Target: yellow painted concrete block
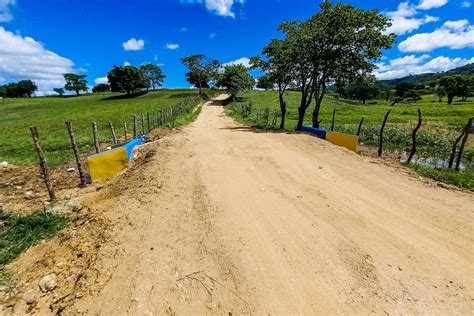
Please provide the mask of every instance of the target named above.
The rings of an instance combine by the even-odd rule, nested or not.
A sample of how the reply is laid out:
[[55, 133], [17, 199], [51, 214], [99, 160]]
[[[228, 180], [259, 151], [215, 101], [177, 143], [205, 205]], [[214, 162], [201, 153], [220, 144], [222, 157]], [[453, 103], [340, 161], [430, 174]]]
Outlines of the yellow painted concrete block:
[[357, 150], [358, 140], [358, 136], [354, 135], [345, 134], [337, 132], [328, 131], [326, 135], [326, 140], [336, 145], [344, 147], [350, 150], [355, 151]]
[[95, 155], [91, 156], [87, 158], [88, 165], [92, 181], [96, 181], [105, 180], [110, 177], [127, 168], [128, 164], [127, 152], [126, 148], [121, 147], [114, 149]]

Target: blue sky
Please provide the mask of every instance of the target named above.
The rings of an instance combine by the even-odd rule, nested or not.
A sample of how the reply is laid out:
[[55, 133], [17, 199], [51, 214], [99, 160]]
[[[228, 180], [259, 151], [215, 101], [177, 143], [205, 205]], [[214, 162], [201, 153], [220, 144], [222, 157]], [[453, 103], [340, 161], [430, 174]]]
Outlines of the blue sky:
[[[304, 19], [317, 12], [319, 1], [301, 0], [136, 0], [132, 1], [104, 0], [0, 0], [0, 84], [24, 78], [33, 79], [40, 87], [40, 93], [46, 93], [63, 84], [61, 74], [68, 71], [87, 74], [90, 86], [102, 81], [112, 66], [128, 63], [137, 66], [147, 62], [161, 64], [167, 76], [165, 87], [189, 87], [184, 78], [185, 69], [179, 61], [180, 57], [200, 53], [227, 63], [236, 61], [246, 63], [248, 57], [258, 54], [270, 38], [281, 36], [276, 30], [279, 23], [285, 20]], [[470, 0], [415, 0], [411, 1], [381, 0], [376, 1], [352, 0], [347, 2], [366, 9], [376, 9], [394, 20], [390, 31], [398, 33], [397, 42], [391, 50], [386, 51], [375, 74], [382, 79], [393, 78], [415, 73], [444, 71], [474, 61], [474, 26], [472, 21], [474, 9]]]

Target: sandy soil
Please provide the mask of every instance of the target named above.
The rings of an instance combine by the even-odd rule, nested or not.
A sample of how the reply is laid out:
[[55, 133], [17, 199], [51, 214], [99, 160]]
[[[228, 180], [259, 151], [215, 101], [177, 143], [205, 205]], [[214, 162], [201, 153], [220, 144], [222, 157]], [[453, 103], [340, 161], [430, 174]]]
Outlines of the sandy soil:
[[[85, 198], [75, 210], [73, 224], [56, 238], [32, 248], [9, 266], [23, 286], [17, 296], [4, 304], [3, 314], [46, 313], [123, 315], [154, 314], [366, 314], [472, 314], [474, 310], [474, 194], [467, 192], [446, 189], [408, 174], [403, 168], [386, 166], [376, 159], [361, 156], [308, 135], [258, 132], [238, 124], [224, 114], [220, 101], [206, 103], [196, 122], [180, 131], [142, 147], [140, 160], [131, 168]], [[42, 294], [38, 287], [39, 278], [49, 273], [57, 274], [58, 286], [51, 292]]]

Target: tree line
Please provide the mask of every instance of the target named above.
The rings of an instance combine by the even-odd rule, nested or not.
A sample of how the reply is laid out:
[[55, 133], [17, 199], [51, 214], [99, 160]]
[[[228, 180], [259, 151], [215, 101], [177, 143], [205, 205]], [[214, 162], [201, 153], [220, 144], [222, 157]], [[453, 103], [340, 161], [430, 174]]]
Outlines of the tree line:
[[[108, 92], [108, 91], [125, 93], [130, 94], [145, 90], [148, 91], [150, 88], [154, 90], [162, 86], [166, 76], [160, 66], [153, 64], [145, 64], [139, 67], [131, 66], [114, 66], [108, 73], [107, 78], [109, 83], [100, 83], [92, 88], [92, 93]], [[36, 84], [31, 80], [21, 80], [21, 81], [9, 83], [0, 87], [0, 97], [16, 98], [19, 97], [31, 97], [38, 88]], [[83, 92], [87, 92], [89, 89], [86, 75], [70, 73], [63, 74], [65, 82], [64, 87], [53, 88], [53, 91], [60, 96], [64, 95], [66, 90], [73, 92], [78, 96]]]
[[198, 54], [181, 58], [181, 62], [188, 69], [185, 75], [187, 82], [194, 86], [198, 89], [199, 94], [203, 94], [203, 89], [212, 87], [225, 89], [231, 94], [231, 98], [234, 99], [239, 92], [246, 91], [253, 89], [255, 82], [254, 78], [248, 73], [248, 68], [241, 64], [231, 65], [224, 65], [219, 61], [215, 59], [209, 59], [204, 55]]

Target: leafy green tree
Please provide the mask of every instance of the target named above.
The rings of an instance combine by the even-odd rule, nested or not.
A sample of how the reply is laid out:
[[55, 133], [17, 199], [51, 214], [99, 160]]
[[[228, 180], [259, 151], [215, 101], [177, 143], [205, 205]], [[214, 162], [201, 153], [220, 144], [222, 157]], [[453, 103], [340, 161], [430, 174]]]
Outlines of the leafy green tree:
[[22, 80], [17, 83], [17, 89], [19, 89], [19, 94], [23, 95], [27, 95], [29, 97], [36, 91], [37, 91], [38, 88], [34, 82], [30, 80]]
[[440, 86], [443, 87], [447, 97], [447, 101], [448, 105], [452, 104], [452, 102], [454, 98], [458, 93], [459, 92], [459, 88], [460, 76], [447, 76], [449, 77], [444, 77], [440, 79]]
[[237, 94], [237, 93], [247, 91], [253, 88], [255, 84], [254, 78], [248, 73], [248, 69], [243, 65], [239, 64], [240, 65], [231, 65], [225, 66], [223, 74], [220, 75], [217, 83], [219, 87], [223, 87], [231, 94], [233, 101]]
[[98, 84], [92, 88], [92, 92], [94, 93], [98, 93], [110, 91], [110, 85], [105, 83], [101, 83], [99, 84]]
[[367, 11], [353, 7], [352, 5], [339, 3], [333, 5], [330, 0], [321, 2], [320, 11], [304, 22], [296, 21], [283, 23], [279, 28], [286, 33], [286, 38], [294, 48], [297, 54], [295, 61], [300, 66], [297, 72], [297, 77], [302, 93], [302, 99], [299, 109], [299, 116], [297, 129], [301, 129], [305, 112], [311, 101], [307, 102], [308, 96], [315, 99], [315, 107], [313, 111], [313, 126], [319, 127], [319, 113], [322, 101], [325, 95], [327, 86], [333, 83], [341, 84], [354, 81], [359, 77], [372, 72], [376, 67], [375, 62], [381, 57], [383, 49], [389, 49], [395, 41], [395, 34], [384, 34], [390, 23], [388, 18], [374, 10]]
[[366, 100], [375, 98], [379, 96], [380, 92], [380, 88], [378, 84], [377, 80], [374, 76], [370, 75], [362, 78], [353, 83], [348, 84], [345, 89], [346, 95], [352, 98], [359, 100], [364, 104], [366, 103]]
[[55, 88], [52, 90], [60, 96], [63, 96], [65, 92], [63, 88]]
[[77, 96], [79, 96], [81, 91], [87, 91], [88, 89], [87, 84], [86, 75], [80, 75], [72, 73], [67, 73], [63, 75], [66, 82], [64, 88], [69, 91], [75, 91]]
[[262, 49], [262, 57], [256, 56], [251, 58], [251, 68], [256, 69], [260, 69], [266, 74], [258, 79], [257, 87], [267, 89], [271, 88], [275, 85], [278, 87], [280, 110], [282, 114], [280, 125], [280, 129], [285, 128], [286, 108], [286, 103], [284, 100], [284, 95], [288, 88], [292, 84], [294, 73], [294, 57], [292, 48], [287, 41], [277, 39], [273, 39]]
[[266, 74], [257, 79], [257, 83], [256, 87], [260, 89], [264, 89], [265, 91], [273, 89], [274, 85], [275, 84], [270, 75]]
[[136, 92], [149, 86], [149, 82], [148, 78], [144, 75], [142, 71], [136, 67], [132, 66], [114, 66], [112, 70], [108, 72], [107, 78], [110, 84], [111, 91], [116, 92], [124, 92], [129, 95]]
[[414, 89], [414, 86], [411, 84], [404, 82], [397, 85], [396, 85], [395, 89], [396, 93], [395, 91], [396, 96], [400, 98], [404, 98], [408, 93], [409, 91]]
[[442, 98], [446, 95], [444, 88], [440, 85], [439, 85], [436, 90], [436, 93], [438, 97], [438, 101], [441, 102], [442, 102]]
[[13, 82], [8, 84], [4, 86], [4, 92], [5, 96], [10, 98], [23, 97], [27, 96], [30, 97], [37, 90], [37, 86], [36, 85], [33, 81], [29, 80], [22, 80], [18, 82]]
[[162, 86], [165, 78], [166, 78], [166, 76], [162, 70], [158, 65], [149, 63], [151, 64], [147, 64], [140, 66], [140, 70], [142, 71], [144, 75], [149, 81], [150, 85], [154, 91], [157, 88]]
[[202, 94], [202, 89], [209, 87], [211, 81], [216, 81], [218, 76], [218, 72], [221, 67], [221, 63], [216, 60], [207, 60], [206, 55], [199, 54], [181, 58], [181, 62], [188, 68], [188, 72], [186, 74], [186, 80], [191, 84], [197, 87], [199, 91], [199, 94]]
[[7, 97], [7, 90], [6, 86], [0, 86], [0, 97], [3, 98]]

